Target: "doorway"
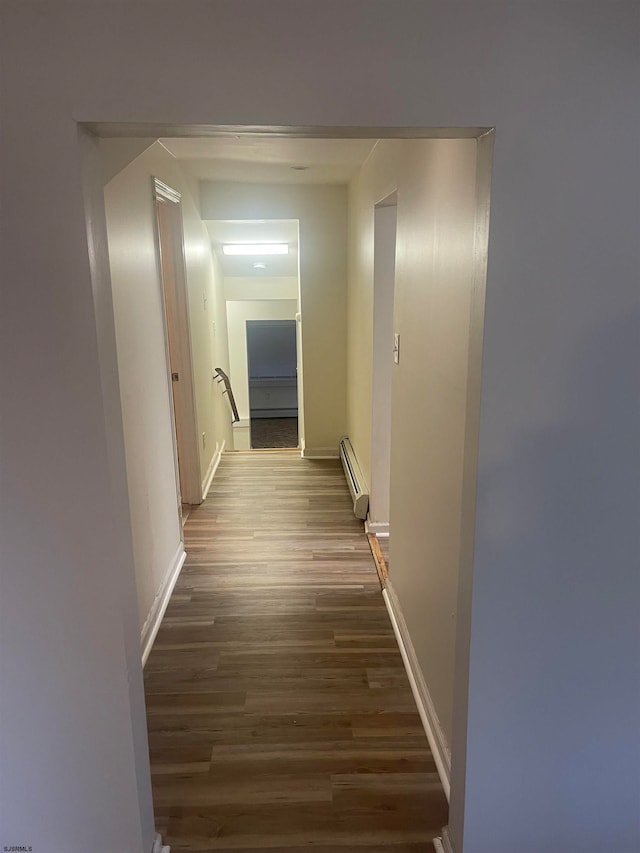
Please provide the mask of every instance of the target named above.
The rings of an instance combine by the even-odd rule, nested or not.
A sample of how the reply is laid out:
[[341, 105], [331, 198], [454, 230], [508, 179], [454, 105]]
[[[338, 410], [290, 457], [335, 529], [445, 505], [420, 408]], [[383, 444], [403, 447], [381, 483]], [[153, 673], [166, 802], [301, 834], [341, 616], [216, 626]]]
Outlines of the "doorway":
[[251, 445], [253, 449], [284, 448], [298, 448], [297, 354], [296, 320], [246, 320], [246, 326], [250, 417], [251, 423]]
[[205, 223], [217, 263], [224, 297], [228, 346], [229, 376], [237, 404], [238, 420], [233, 424], [231, 449], [238, 451], [273, 448], [292, 449], [300, 446], [301, 419], [302, 367], [299, 327], [301, 318], [299, 259], [299, 223], [297, 219], [206, 219]]
[[[246, 339], [247, 321], [255, 318], [247, 315], [248, 310], [253, 307], [248, 303], [264, 301], [268, 301], [265, 297], [266, 295], [263, 289], [265, 283], [264, 279], [266, 276], [265, 270], [260, 265], [264, 263], [258, 259], [252, 259], [252, 269], [262, 269], [262, 272], [255, 275], [253, 280], [249, 282], [244, 277], [244, 280], [229, 281], [230, 278], [234, 278], [234, 276], [224, 275], [224, 266], [222, 270], [224, 281], [224, 304], [226, 304], [226, 314], [229, 322], [228, 326], [229, 330], [229, 340], [231, 371], [233, 375], [235, 353], [230, 350], [237, 344], [241, 345], [244, 350], [245, 368], [245, 376], [249, 376], [247, 361], [249, 356], [247, 348]], [[404, 335], [405, 341], [402, 345], [405, 347], [402, 366], [398, 368], [398, 372], [406, 370], [407, 366], [418, 365], [419, 361], [410, 357], [411, 350], [407, 345], [411, 340], [409, 335]], [[383, 507], [385, 491], [388, 489], [388, 481], [382, 473], [377, 482], [376, 493], [379, 499], [377, 504]], [[357, 321], [361, 314], [359, 310], [361, 306], [356, 299], [353, 304], [344, 306], [350, 310], [355, 331], [359, 331], [360, 327]], [[295, 282], [291, 281], [291, 293], [288, 289], [288, 282], [286, 287], [283, 286], [280, 300], [285, 301], [293, 301], [293, 287], [297, 285], [295, 292], [299, 292], [299, 281]], [[318, 305], [308, 301], [305, 302], [305, 309], [311, 308], [305, 315], [308, 319], [308, 328], [310, 327], [311, 319], [317, 316], [314, 310], [321, 303], [318, 299]], [[475, 357], [470, 357], [470, 363], [479, 364], [479, 358], [477, 358], [478, 349], [481, 344], [481, 331], [474, 342], [473, 353]], [[382, 335], [383, 341], [386, 337], [387, 342], [384, 347], [387, 365], [393, 372], [393, 359], [390, 357], [388, 336]], [[233, 325], [232, 320], [244, 320], [245, 336], [239, 331], [237, 335], [233, 332]], [[207, 208], [210, 216], [214, 216], [219, 213], [219, 206], [215, 205], [211, 205]], [[385, 516], [384, 510], [381, 508], [379, 515], [372, 516], [375, 518], [380, 517], [379, 523], [384, 524], [386, 519], [388, 523], [388, 514]], [[402, 268], [399, 263], [399, 281], [398, 294], [402, 294], [402, 288], [404, 284], [401, 272]], [[363, 411], [362, 416], [363, 420], [368, 419], [371, 415], [371, 408], [362, 406]], [[358, 347], [354, 347], [353, 352], [356, 357], [352, 360], [357, 364], [361, 349]], [[382, 193], [374, 196], [372, 191], [369, 204], [372, 206]], [[393, 264], [388, 260], [395, 257], [393, 250], [387, 252], [386, 257], [393, 269]], [[393, 290], [385, 292], [388, 300], [389, 298], [392, 306], [393, 303]], [[379, 318], [383, 316], [386, 317], [387, 324], [393, 316], [388, 310], [386, 314], [382, 313]], [[379, 210], [375, 212], [384, 216], [384, 204], [378, 203]], [[303, 280], [306, 288], [305, 295], [309, 295], [310, 289], [308, 286], [308, 280], [305, 276]], [[479, 283], [483, 284], [483, 270], [481, 269], [478, 274]], [[477, 287], [477, 291], [479, 300], [483, 297], [483, 291], [481, 287]], [[473, 494], [471, 477], [467, 489], [468, 494]], [[300, 307], [299, 301], [294, 308], [295, 315], [299, 315]], [[234, 211], [229, 207], [224, 209], [224, 214], [231, 215]], [[469, 519], [473, 519], [472, 506], [466, 514]], [[305, 328], [305, 341], [312, 339]], [[399, 253], [399, 260], [402, 261], [402, 239], [400, 240], [401, 251]], [[408, 450], [412, 445], [409, 441], [403, 444]], [[391, 592], [385, 598], [385, 602], [391, 601]], [[419, 317], [423, 317], [427, 315], [427, 311], [421, 311]], [[402, 538], [398, 532], [397, 543], [401, 544]], [[400, 569], [402, 563], [400, 559], [397, 560], [397, 568]], [[478, 256], [481, 261], [484, 256], [481, 252], [477, 252]], [[394, 237], [394, 228], [390, 227], [390, 234]], [[420, 339], [420, 334], [414, 334], [414, 339]], [[379, 456], [374, 449], [373, 455], [374, 459]], [[357, 390], [357, 382], [352, 382], [354, 389]], [[218, 195], [220, 194], [220, 189], [216, 186], [215, 190]], [[448, 771], [446, 767], [442, 775], [447, 775]], [[463, 668], [460, 677], [464, 678], [464, 666]], [[242, 207], [238, 205], [236, 209], [239, 213]], [[326, 323], [325, 328], [329, 330], [332, 328]], [[314, 376], [312, 369], [307, 372], [312, 376]], [[416, 602], [420, 596], [416, 595], [413, 598]], [[247, 388], [247, 403], [249, 403], [249, 394]], [[177, 410], [177, 404], [174, 393], [174, 403]], [[391, 610], [397, 605], [392, 604], [389, 606]], [[367, 221], [370, 222], [374, 217], [369, 217]], [[226, 239], [236, 240], [235, 236]], [[366, 325], [363, 321], [362, 326], [366, 330]], [[247, 406], [248, 412], [250, 415], [250, 405]], [[393, 322], [391, 322], [391, 331], [393, 332]], [[387, 406], [386, 410], [388, 413], [391, 407]], [[418, 383], [414, 383], [414, 386], [421, 387]], [[398, 515], [397, 521], [400, 523], [401, 519]], [[410, 412], [410, 407], [403, 408]], [[241, 449], [237, 444], [234, 449]], [[405, 312], [405, 321], [407, 316], [409, 312]], [[418, 284], [421, 276], [417, 276]], [[382, 382], [379, 386], [380, 390], [383, 386]], [[303, 230], [306, 238], [308, 233]], [[376, 338], [381, 336], [376, 332]], [[436, 748], [432, 746], [435, 755]], [[376, 305], [376, 312], [380, 306]], [[404, 195], [402, 195], [403, 203], [404, 206]], [[418, 322], [418, 318], [416, 313], [416, 322]], [[181, 473], [179, 471], [180, 479], [182, 479]], [[389, 188], [384, 188], [387, 193]], [[368, 276], [367, 281], [372, 281]], [[404, 192], [404, 188], [401, 188], [401, 192]], [[371, 241], [367, 244], [371, 247]], [[393, 274], [391, 280], [393, 286]], [[237, 280], [241, 276], [235, 276]], [[240, 351], [240, 345], [236, 348]], [[416, 560], [411, 564], [417, 564]], [[255, 224], [265, 224], [262, 222]], [[401, 229], [401, 238], [402, 238], [402, 227]], [[339, 320], [341, 315], [337, 315]], [[473, 475], [473, 470], [469, 473]], [[380, 216], [376, 216], [376, 221], [379, 217]], [[395, 205], [386, 205], [392, 207]], [[262, 209], [258, 212], [262, 213]], [[245, 238], [245, 242], [249, 242]], [[245, 340], [241, 340], [244, 336]], [[406, 209], [403, 206], [402, 210]], [[473, 218], [469, 217], [470, 221]], [[479, 378], [474, 376], [474, 379]], [[393, 333], [391, 336], [393, 340]], [[234, 382], [234, 388], [236, 387]], [[385, 483], [387, 484], [385, 489]]]

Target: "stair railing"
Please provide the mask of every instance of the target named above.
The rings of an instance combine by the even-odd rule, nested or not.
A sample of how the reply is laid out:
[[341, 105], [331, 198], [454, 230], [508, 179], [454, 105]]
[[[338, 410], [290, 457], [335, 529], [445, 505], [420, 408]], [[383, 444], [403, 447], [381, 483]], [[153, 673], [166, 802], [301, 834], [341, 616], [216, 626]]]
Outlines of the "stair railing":
[[224, 388], [223, 393], [227, 393], [233, 416], [233, 423], [239, 422], [240, 418], [228, 375], [220, 368], [218, 367], [214, 368], [215, 375], [214, 378], [218, 383], [224, 383]]

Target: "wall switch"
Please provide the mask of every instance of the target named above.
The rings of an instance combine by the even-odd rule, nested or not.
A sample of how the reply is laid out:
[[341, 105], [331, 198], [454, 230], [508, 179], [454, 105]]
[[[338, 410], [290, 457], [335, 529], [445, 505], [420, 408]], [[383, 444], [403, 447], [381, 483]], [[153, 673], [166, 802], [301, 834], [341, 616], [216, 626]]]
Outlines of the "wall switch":
[[393, 360], [395, 364], [399, 364], [400, 337], [400, 333], [394, 333], [393, 356]]

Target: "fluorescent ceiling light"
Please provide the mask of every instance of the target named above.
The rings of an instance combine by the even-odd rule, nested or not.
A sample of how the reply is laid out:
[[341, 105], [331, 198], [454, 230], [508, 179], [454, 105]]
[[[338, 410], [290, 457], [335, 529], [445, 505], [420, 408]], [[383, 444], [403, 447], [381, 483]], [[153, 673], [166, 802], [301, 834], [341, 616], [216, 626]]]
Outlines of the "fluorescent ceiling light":
[[222, 248], [225, 255], [283, 255], [288, 254], [289, 248], [287, 243], [273, 243], [251, 244], [224, 244]]
[[266, 269], [266, 264], [262, 262], [257, 262], [253, 264], [253, 268], [255, 269], [259, 269], [263, 270]]

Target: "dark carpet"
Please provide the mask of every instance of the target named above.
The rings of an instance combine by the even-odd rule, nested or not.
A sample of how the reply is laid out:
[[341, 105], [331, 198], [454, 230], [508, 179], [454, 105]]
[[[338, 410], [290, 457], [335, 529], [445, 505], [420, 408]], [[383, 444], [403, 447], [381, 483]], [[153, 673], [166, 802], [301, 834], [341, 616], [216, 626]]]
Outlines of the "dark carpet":
[[296, 448], [298, 444], [298, 418], [251, 418], [251, 445], [253, 449], [276, 448]]

